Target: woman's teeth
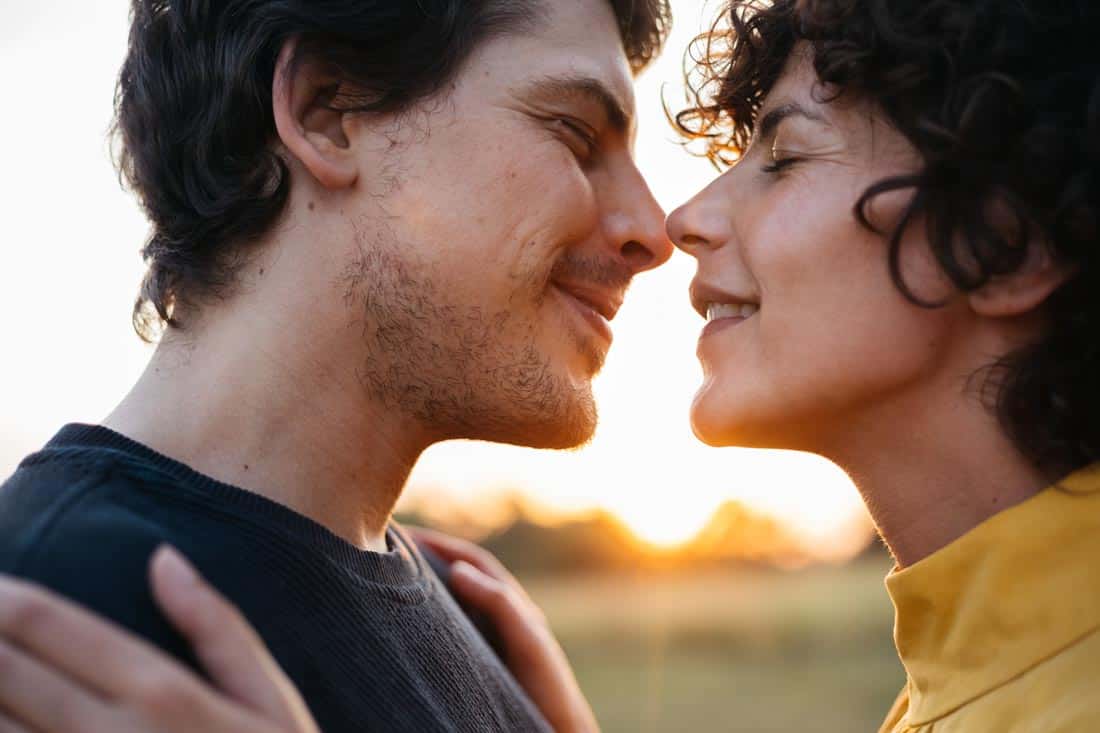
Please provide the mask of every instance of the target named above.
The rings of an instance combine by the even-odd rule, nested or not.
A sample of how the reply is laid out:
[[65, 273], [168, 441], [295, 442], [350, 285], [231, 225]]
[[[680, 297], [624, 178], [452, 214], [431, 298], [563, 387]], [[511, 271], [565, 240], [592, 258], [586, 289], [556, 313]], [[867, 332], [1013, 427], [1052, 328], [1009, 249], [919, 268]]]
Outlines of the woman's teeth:
[[747, 304], [712, 303], [707, 306], [707, 322], [724, 318], [749, 318], [759, 310], [759, 306], [755, 304]]

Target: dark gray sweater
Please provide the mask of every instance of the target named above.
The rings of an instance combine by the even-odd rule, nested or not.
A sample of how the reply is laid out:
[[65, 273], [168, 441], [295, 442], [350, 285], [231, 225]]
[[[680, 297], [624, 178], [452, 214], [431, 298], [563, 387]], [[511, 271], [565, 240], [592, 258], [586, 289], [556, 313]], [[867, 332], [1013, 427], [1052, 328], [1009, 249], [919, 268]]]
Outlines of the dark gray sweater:
[[205, 577], [244, 612], [303, 695], [324, 733], [472, 731], [549, 731], [549, 727], [473, 627], [411, 542], [395, 527], [388, 532], [389, 554], [362, 552], [305, 517], [253, 493], [218, 482], [103, 427], [68, 425], [41, 451], [28, 457], [0, 490], [0, 571], [34, 580], [108, 616], [195, 667], [187, 645], [158, 612], [148, 591], [147, 566], [151, 552], [161, 543], [171, 543], [192, 560]]

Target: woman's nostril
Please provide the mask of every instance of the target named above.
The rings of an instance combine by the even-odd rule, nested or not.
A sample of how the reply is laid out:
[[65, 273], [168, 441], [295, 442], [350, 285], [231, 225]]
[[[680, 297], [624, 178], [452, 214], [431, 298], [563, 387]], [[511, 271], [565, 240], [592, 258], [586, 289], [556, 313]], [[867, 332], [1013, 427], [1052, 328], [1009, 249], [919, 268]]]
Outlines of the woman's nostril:
[[687, 247], [694, 246], [703, 246], [707, 244], [707, 240], [703, 237], [691, 234], [682, 235], [677, 242], [679, 245]]

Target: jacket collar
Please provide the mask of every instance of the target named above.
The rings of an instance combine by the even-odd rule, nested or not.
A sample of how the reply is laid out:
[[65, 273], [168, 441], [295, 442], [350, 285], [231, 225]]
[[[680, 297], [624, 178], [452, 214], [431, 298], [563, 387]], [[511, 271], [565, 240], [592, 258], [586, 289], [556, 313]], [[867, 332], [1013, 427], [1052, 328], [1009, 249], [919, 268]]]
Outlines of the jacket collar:
[[885, 581], [896, 611], [895, 642], [908, 675], [909, 725], [924, 725], [1009, 681], [1100, 627], [1100, 522], [1100, 462], [1075, 473], [1025, 501], [995, 515], [948, 546], [908, 568], [893, 571]]

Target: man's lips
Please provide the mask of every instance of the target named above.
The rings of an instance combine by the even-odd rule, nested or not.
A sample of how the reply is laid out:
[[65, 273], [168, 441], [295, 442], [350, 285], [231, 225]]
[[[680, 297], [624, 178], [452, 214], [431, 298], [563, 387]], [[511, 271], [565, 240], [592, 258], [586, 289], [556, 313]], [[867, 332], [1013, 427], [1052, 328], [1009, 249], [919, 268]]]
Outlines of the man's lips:
[[598, 287], [580, 283], [554, 281], [553, 286], [577, 311], [580, 316], [605, 340], [610, 343], [613, 337], [609, 322], [615, 317], [622, 302], [622, 293], [614, 293]]
[[623, 293], [618, 291], [612, 291], [590, 284], [575, 282], [554, 281], [554, 285], [560, 290], [593, 310], [609, 322], [614, 319], [623, 301]]

